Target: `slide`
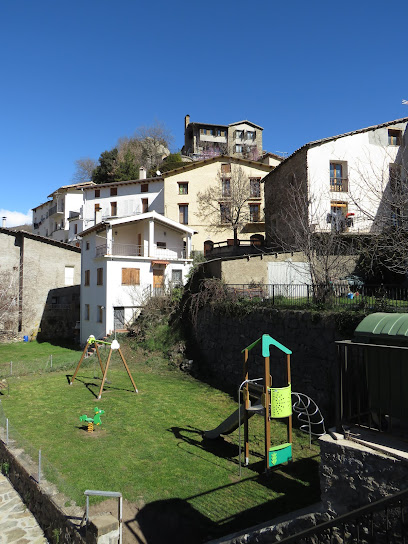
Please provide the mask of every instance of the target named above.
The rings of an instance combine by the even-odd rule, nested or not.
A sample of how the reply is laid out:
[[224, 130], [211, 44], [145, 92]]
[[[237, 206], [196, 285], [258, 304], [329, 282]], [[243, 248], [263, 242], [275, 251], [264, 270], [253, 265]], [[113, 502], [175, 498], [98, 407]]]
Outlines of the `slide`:
[[[231, 433], [236, 430], [239, 426], [239, 409], [237, 409], [218, 426], [216, 428], [204, 432], [204, 438], [213, 439], [217, 438], [221, 435], [226, 435]], [[262, 413], [263, 408], [261, 404], [256, 404], [248, 412], [248, 418], [252, 417], [256, 413]], [[244, 414], [245, 410], [243, 406], [241, 406], [241, 425], [244, 421]]]

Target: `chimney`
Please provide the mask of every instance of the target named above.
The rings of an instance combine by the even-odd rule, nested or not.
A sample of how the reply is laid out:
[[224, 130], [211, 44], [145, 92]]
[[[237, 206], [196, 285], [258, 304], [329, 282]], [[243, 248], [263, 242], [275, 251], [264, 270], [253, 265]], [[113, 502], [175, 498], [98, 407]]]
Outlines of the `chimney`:
[[187, 129], [187, 127], [190, 123], [190, 115], [186, 115], [185, 118], [185, 129]]
[[6, 228], [6, 221], [7, 217], [5, 216], [3, 216], [2, 219], [2, 228]]
[[102, 218], [102, 209], [100, 205], [96, 205], [95, 208], [95, 225], [101, 222]]
[[147, 177], [147, 172], [146, 168], [142, 166], [142, 167], [139, 168], [139, 179], [142, 180], [146, 179]]

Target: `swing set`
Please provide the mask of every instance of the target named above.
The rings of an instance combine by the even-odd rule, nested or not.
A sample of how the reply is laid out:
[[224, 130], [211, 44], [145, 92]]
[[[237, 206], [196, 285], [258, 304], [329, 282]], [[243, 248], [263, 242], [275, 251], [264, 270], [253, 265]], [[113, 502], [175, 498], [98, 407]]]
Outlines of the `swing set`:
[[[92, 334], [88, 339], [79, 362], [70, 383], [72, 385], [88, 350], [89, 346], [94, 345], [103, 377], [101, 385], [97, 399], [101, 399], [102, 394], [104, 385], [106, 380], [107, 374], [113, 351], [118, 351], [136, 393], [138, 393], [138, 390], [132, 376], [129, 368], [127, 364], [124, 356], [120, 348], [119, 342], [115, 339], [111, 342], [108, 342], [96, 339]], [[110, 347], [105, 369], [104, 369], [98, 347], [98, 344], [105, 345], [109, 345]]]

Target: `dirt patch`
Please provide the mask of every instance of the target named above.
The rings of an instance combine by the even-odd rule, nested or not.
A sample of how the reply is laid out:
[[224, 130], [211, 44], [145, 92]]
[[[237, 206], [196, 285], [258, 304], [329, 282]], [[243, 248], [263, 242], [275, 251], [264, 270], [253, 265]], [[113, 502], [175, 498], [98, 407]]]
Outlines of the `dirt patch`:
[[[144, 505], [141, 503], [133, 503], [123, 500], [123, 509], [122, 513], [123, 517], [123, 528], [122, 530], [123, 544], [149, 544], [143, 534], [136, 519], [137, 514]], [[109, 513], [118, 518], [118, 499], [109, 499], [99, 504], [90, 506], [90, 518], [106, 513]]]

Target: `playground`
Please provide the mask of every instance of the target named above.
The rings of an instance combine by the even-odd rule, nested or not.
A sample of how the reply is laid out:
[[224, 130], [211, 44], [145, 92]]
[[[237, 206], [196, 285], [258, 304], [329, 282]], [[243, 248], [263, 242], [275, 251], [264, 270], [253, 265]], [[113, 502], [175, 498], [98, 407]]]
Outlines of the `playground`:
[[[122, 338], [119, 343], [137, 389], [137, 394], [117, 349], [111, 356], [102, 395], [98, 399], [104, 374], [96, 356], [86, 358], [78, 369], [75, 364], [68, 370], [8, 378], [10, 383], [9, 394], [1, 395], [2, 408], [9, 419], [11, 438], [23, 441], [33, 458], [36, 450], [42, 450], [44, 477], [55, 480], [69, 499], [84, 505], [84, 489], [98, 489], [122, 492], [126, 501], [134, 506], [135, 522], [150, 543], [159, 542], [163, 536], [154, 521], [158, 512], [167, 516], [166, 534], [174, 528], [179, 536], [179, 542], [201, 542], [243, 529], [316, 502], [319, 498], [318, 465], [318, 447], [314, 441], [309, 448], [309, 436], [299, 431], [294, 420], [291, 438], [291, 454], [294, 462], [280, 464], [265, 472], [265, 419], [254, 415], [242, 437], [242, 458], [248, 452], [248, 464], [240, 464], [239, 429], [215, 439], [204, 438], [204, 431], [215, 429], [237, 409], [238, 400], [171, 367], [161, 354], [135, 350], [128, 339]], [[288, 422], [273, 419], [269, 422], [271, 447], [288, 442]], [[95, 414], [95, 407], [103, 411], [100, 424], [90, 434], [79, 416]], [[102, 367], [105, 371], [110, 349], [99, 346]], [[75, 381], [71, 382], [76, 369]]]

